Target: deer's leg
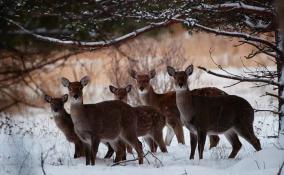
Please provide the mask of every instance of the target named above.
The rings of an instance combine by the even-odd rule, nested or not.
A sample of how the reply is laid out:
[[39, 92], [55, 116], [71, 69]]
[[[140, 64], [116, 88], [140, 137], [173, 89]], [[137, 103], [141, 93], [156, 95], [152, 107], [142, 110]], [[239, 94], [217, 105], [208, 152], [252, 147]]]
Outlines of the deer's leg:
[[165, 139], [165, 143], [167, 146], [171, 146], [170, 145], [175, 134], [175, 133], [172, 127], [168, 126], [167, 127], [167, 131]]
[[147, 144], [150, 149], [151, 152], [156, 152], [153, 139], [151, 137], [147, 136], [143, 138], [145, 139], [143, 140], [145, 140]]
[[236, 132], [251, 144], [255, 149], [257, 151], [261, 150], [261, 147], [259, 139], [255, 136], [253, 129], [253, 126], [251, 125], [247, 126], [243, 125], [241, 125], [236, 128]]
[[143, 155], [144, 157], [143, 153], [142, 144], [138, 139], [136, 135], [136, 132], [134, 132], [130, 130], [131, 131], [123, 131], [122, 138], [123, 136], [123, 140], [129, 144], [134, 148], [138, 155], [139, 164], [143, 164]]
[[85, 157], [84, 145], [83, 142], [79, 141], [78, 146], [79, 144], [79, 152], [80, 156], [78, 157]]
[[[126, 143], [122, 142], [124, 143], [124, 147], [122, 149], [123, 153], [122, 160], [126, 160], [127, 158], [126, 145], [127, 147]], [[132, 148], [131, 146], [131, 150], [132, 152]]]
[[191, 132], [190, 133], [190, 142], [191, 148], [190, 159], [194, 159], [195, 152], [197, 144], [197, 136]]
[[208, 149], [210, 149], [217, 146], [219, 142], [220, 139], [218, 135], [211, 135], [209, 136], [210, 142], [210, 148]]
[[90, 165], [90, 149], [89, 145], [88, 145], [84, 143], [84, 149], [86, 160], [86, 165]]
[[225, 134], [225, 136], [232, 146], [232, 151], [229, 156], [229, 158], [235, 158], [235, 157], [241, 148], [242, 146], [241, 142], [240, 142], [237, 134], [233, 131], [227, 131]]
[[74, 158], [77, 158], [85, 156], [84, 155], [84, 147], [83, 143], [79, 140], [74, 143], [75, 149]]
[[121, 140], [119, 140], [115, 143], [116, 147], [115, 145], [116, 149], [116, 156], [114, 162], [116, 163], [123, 160], [126, 160], [126, 144]]
[[[154, 152], [157, 152], [158, 144], [152, 139], [151, 144], [152, 144], [153, 150]], [[163, 139], [162, 139], [163, 140]], [[163, 141], [164, 142], [164, 141]]]
[[128, 153], [133, 154], [132, 147], [128, 144], [127, 143], [126, 148]]
[[104, 158], [107, 159], [111, 158], [114, 152], [114, 150], [108, 142], [107, 141], [106, 145], [108, 148], [108, 150]]
[[155, 141], [158, 145], [162, 153], [163, 152], [167, 152], [167, 149], [165, 143], [163, 139], [163, 135], [162, 130], [158, 130], [160, 131], [156, 131], [154, 132], [152, 137], [153, 141]]
[[177, 121], [169, 125], [173, 126], [172, 127], [174, 131], [176, 136], [177, 136], [178, 143], [183, 144], [185, 144], [184, 136], [183, 127], [182, 123], [179, 121]]
[[206, 138], [206, 132], [202, 131], [198, 131], [197, 136], [198, 144], [199, 158], [199, 159], [203, 159], [203, 154]]
[[90, 154], [91, 161], [91, 165], [95, 165], [95, 161], [98, 150], [98, 148], [100, 143], [100, 139], [97, 137], [92, 136], [91, 139], [91, 156]]
[[79, 148], [81, 147], [78, 145], [79, 144], [75, 142], [74, 144], [75, 150], [74, 157], [75, 159], [81, 156], [79, 156], [80, 151]]

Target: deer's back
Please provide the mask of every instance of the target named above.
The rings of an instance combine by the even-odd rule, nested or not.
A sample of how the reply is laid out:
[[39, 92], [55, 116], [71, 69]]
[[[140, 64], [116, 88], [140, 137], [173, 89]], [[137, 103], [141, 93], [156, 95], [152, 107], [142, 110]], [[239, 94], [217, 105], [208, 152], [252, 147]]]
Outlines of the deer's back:
[[152, 130], [155, 129], [163, 128], [165, 125], [165, 117], [159, 111], [154, 108], [150, 106], [137, 106], [139, 107], [134, 107], [135, 113], [137, 116], [137, 132], [138, 136], [142, 136], [145, 135]]
[[248, 123], [252, 124], [254, 119], [254, 112], [252, 106], [244, 99], [240, 97], [232, 95], [224, 95], [226, 96], [211, 97], [197, 96], [193, 96], [192, 106], [194, 110], [193, 114], [194, 118], [193, 117], [192, 122], [196, 125], [202, 127], [202, 126], [207, 127], [208, 130], [213, 129], [211, 130], [216, 130], [217, 127], [220, 130], [226, 129], [229, 126], [233, 126], [237, 124]]
[[204, 96], [212, 97], [217, 96], [224, 95], [228, 95], [227, 93], [215, 87], [203, 87], [205, 88], [200, 88], [192, 90], [191, 92], [193, 95]]
[[94, 104], [87, 104], [83, 105], [82, 112], [82, 121], [79, 126], [78, 130], [87, 130], [98, 136], [102, 138], [113, 138], [117, 137], [120, 133], [122, 127], [135, 127], [134, 123], [136, 123], [136, 117], [131, 106], [121, 101], [117, 100], [112, 100], [110, 101], [106, 101]]
[[160, 112], [164, 114], [167, 118], [171, 117], [178, 118], [180, 117], [180, 113], [177, 107], [176, 102], [176, 95], [174, 91], [171, 91], [163, 94], [159, 94], [159, 103], [157, 108], [158, 108]]

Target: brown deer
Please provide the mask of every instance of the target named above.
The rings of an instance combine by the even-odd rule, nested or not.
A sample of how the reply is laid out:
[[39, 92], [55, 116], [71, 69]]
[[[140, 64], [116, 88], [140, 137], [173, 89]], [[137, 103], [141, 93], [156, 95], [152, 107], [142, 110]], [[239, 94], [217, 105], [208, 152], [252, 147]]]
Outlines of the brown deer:
[[[157, 146], [158, 144], [162, 152], [167, 152], [167, 149], [163, 139], [163, 129], [165, 125], [165, 116], [156, 110], [152, 107], [148, 106], [136, 106], [138, 107], [133, 107], [137, 116], [137, 135], [139, 136], [143, 136], [144, 139], [150, 148], [151, 152], [156, 152]], [[117, 88], [113, 86], [110, 85], [109, 88], [111, 92], [115, 95], [115, 99], [120, 100], [126, 103], [127, 103], [127, 95], [131, 90], [132, 86], [128, 85], [124, 88]]]
[[63, 86], [68, 88], [71, 104], [71, 117], [74, 124], [75, 131], [81, 140], [89, 147], [85, 150], [86, 156], [86, 164], [89, 165], [91, 160], [91, 164], [94, 165], [95, 163], [95, 158], [98, 150], [98, 146], [100, 142], [108, 142], [116, 153], [116, 157], [114, 161], [117, 162], [121, 160], [125, 157], [125, 143], [129, 144], [137, 151], [139, 164], [143, 164], [143, 154], [142, 145], [140, 141], [138, 140], [136, 132], [137, 124], [137, 118], [135, 113], [132, 107], [127, 104], [122, 102], [118, 100], [106, 101], [94, 104], [83, 104], [83, 89], [89, 82], [89, 77], [85, 75], [80, 81], [70, 82], [68, 79], [64, 78], [61, 79]]
[[51, 110], [52, 111], [54, 120], [58, 128], [62, 131], [66, 138], [68, 142], [74, 143], [75, 147], [74, 159], [79, 157], [84, 156], [84, 148], [83, 144], [79, 138], [76, 134], [74, 130], [74, 125], [71, 118], [69, 113], [67, 113], [64, 107], [64, 103], [68, 100], [68, 95], [66, 94], [59, 98], [54, 98], [48, 95], [44, 95], [44, 99], [46, 102], [50, 104]]
[[[180, 118], [180, 113], [176, 105], [176, 97], [175, 92], [171, 91], [163, 94], [159, 94], [155, 92], [151, 84], [150, 85], [150, 80], [155, 77], [156, 73], [155, 70], [151, 70], [148, 74], [137, 74], [135, 70], [131, 70], [130, 75], [136, 80], [138, 88], [139, 95], [144, 105], [149, 105], [154, 107], [165, 115], [166, 119], [166, 122], [168, 126], [167, 133], [165, 141], [166, 145], [170, 145], [175, 132], [178, 142], [184, 144], [184, 135], [182, 125]], [[194, 90], [194, 93], [207, 96], [224, 95], [226, 93], [216, 88], [203, 88]], [[219, 140], [219, 136], [210, 136], [210, 148], [217, 146]]]
[[258, 151], [262, 149], [259, 141], [255, 135], [253, 129], [254, 111], [251, 105], [244, 99], [240, 97], [232, 95], [227, 95], [212, 97], [193, 95], [191, 90], [188, 87], [188, 77], [193, 73], [193, 65], [189, 65], [185, 71], [177, 71], [172, 67], [168, 66], [167, 69], [168, 74], [174, 78], [174, 82], [176, 93], [176, 98], [177, 106], [181, 114], [181, 118], [186, 127], [190, 130], [191, 150], [190, 158], [193, 160], [197, 143], [198, 142], [199, 159], [203, 159], [203, 154], [204, 146], [206, 139], [206, 135], [215, 135], [223, 133], [233, 147], [232, 151], [229, 156], [229, 158], [234, 158], [239, 151], [242, 145], [239, 140], [238, 135], [242, 136], [245, 139]]

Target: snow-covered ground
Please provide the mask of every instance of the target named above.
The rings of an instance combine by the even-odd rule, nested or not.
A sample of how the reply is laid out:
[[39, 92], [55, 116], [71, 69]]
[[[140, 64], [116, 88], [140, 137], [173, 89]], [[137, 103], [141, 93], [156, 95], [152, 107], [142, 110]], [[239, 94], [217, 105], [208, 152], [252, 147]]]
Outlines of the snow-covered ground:
[[[273, 136], [277, 135], [278, 123], [277, 117], [267, 112], [262, 112], [256, 113], [255, 117], [254, 126], [257, 137], [260, 139], [263, 150], [256, 153], [252, 146], [242, 139], [241, 140], [243, 146], [235, 159], [227, 159], [231, 149], [230, 145], [223, 135], [219, 144], [216, 148], [209, 150], [209, 144], [207, 139], [203, 160], [198, 160], [198, 153], [196, 150], [195, 160], [189, 160], [190, 144], [188, 129], [184, 128], [185, 133], [186, 145], [178, 145], [175, 137], [172, 143], [168, 148], [168, 153], [162, 153], [159, 151], [153, 155], [148, 153], [143, 165], [138, 165], [138, 161], [125, 163], [124, 165], [112, 166], [112, 160], [103, 159], [107, 149], [104, 145], [100, 145], [95, 166], [85, 166], [85, 159], [81, 159], [73, 160], [73, 153], [74, 149], [73, 145], [69, 144], [61, 133], [56, 127], [48, 108], [45, 110], [30, 110], [24, 113], [20, 116], [14, 116], [11, 118], [6, 114], [1, 114], [0, 123], [0, 175], [33, 175], [43, 174], [41, 162], [47, 175], [60, 175], [64, 174], [73, 175], [83, 175], [106, 174], [116, 175], [137, 174], [190, 175], [208, 174], [215, 175], [240, 174], [244, 175], [249, 174], [259, 174], [276, 175], [280, 166], [284, 160], [284, 151]], [[265, 109], [270, 109], [276, 105], [276, 101], [270, 97], [259, 97], [266, 91], [273, 91], [269, 87], [251, 88], [252, 84], [241, 84], [231, 88], [225, 89], [228, 93], [242, 96], [250, 102], [254, 108]], [[193, 79], [198, 80], [191, 84], [191, 88], [210, 86], [216, 86], [220, 88], [233, 82], [204, 74], [195, 74]], [[133, 155], [128, 154], [127, 159], [133, 159]], [[145, 155], [148, 150], [146, 145], [144, 148]], [[89, 87], [88, 91], [92, 90]]]

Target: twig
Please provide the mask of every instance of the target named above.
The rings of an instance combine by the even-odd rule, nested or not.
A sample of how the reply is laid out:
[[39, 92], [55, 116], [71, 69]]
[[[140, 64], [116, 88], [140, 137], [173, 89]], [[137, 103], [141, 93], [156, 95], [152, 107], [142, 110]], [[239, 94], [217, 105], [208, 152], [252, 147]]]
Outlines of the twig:
[[[111, 167], [123, 164], [124, 163], [131, 162], [139, 160], [139, 157], [136, 158], [128, 160], [125, 160], [117, 162], [111, 165]], [[150, 153], [148, 152], [142, 157], [144, 158]]]
[[240, 81], [237, 82], [230, 85], [225, 86], [222, 88], [228, 88], [236, 85], [242, 82]]
[[44, 175], [46, 175], [46, 172], [44, 167], [45, 161], [48, 156], [49, 152], [55, 148], [55, 145], [54, 145], [48, 149], [46, 154], [44, 155], [42, 151], [41, 154], [41, 158], [40, 156], [41, 160], [41, 168]]
[[255, 112], [270, 112], [274, 114], [283, 114], [281, 112], [273, 111], [274, 110], [262, 109], [254, 109]]
[[270, 96], [277, 98], [279, 100], [284, 101], [284, 98], [281, 97], [275, 94], [274, 94], [267, 92], [264, 94]]
[[276, 81], [264, 79], [256, 78], [239, 77], [229, 75], [225, 75], [217, 73], [211, 71], [206, 69], [206, 68], [199, 66], [197, 67], [202, 70], [207, 72], [209, 74], [224, 78], [236, 80], [238, 80], [242, 82], [257, 82], [266, 83], [277, 86], [281, 86], [283, 85], [279, 85], [281, 84], [277, 82]]
[[[163, 165], [162, 161], [158, 158], [156, 158], [158, 157], [151, 152], [149, 151], [142, 157], [145, 158], [147, 161], [149, 165], [150, 163], [150, 162], [147, 158], [146, 156], [148, 155], [152, 155], [155, 159], [156, 162], [157, 160], [162, 167]], [[137, 161], [139, 158], [133, 158], [135, 159], [126, 160], [117, 162], [111, 165], [111, 166], [115, 166], [123, 164], [129, 162]]]
[[44, 160], [43, 156], [44, 158], [43, 153], [41, 153], [41, 168], [44, 175], [46, 175], [46, 170], [45, 172], [44, 166], [45, 158]]
[[159, 162], [161, 166], [164, 166], [162, 162], [157, 156], [152, 153], [153, 152], [148, 151], [148, 153], [149, 153], [156, 159], [154, 160]]
[[283, 161], [281, 166], [280, 167], [278, 172], [277, 175], [281, 175], [282, 170], [284, 166], [284, 161]]

